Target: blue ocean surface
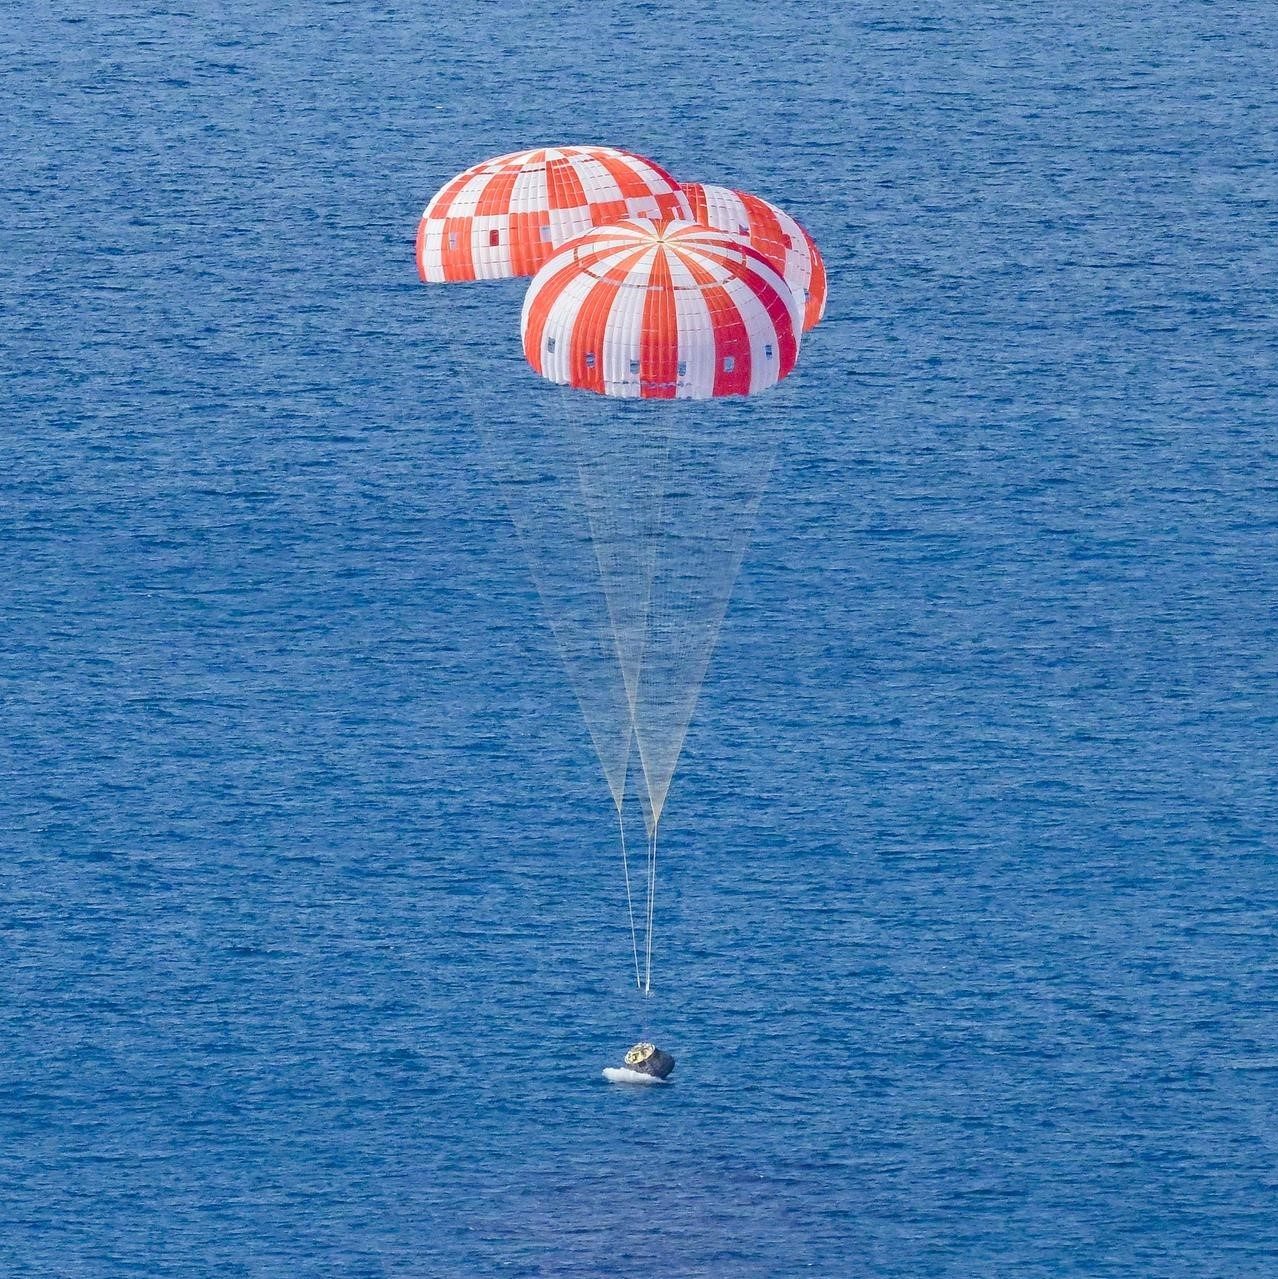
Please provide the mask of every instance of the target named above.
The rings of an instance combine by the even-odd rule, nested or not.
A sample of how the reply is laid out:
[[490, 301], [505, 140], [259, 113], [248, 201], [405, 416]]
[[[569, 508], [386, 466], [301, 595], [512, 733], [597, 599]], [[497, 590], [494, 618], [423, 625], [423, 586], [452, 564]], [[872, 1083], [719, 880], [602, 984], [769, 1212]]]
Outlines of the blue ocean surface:
[[[7, 1276], [390, 1276], [1257, 1277], [1278, 1275], [1278, 31], [1272, 3], [695, 3], [83, 4], [0, 15], [0, 411], [0, 1274]], [[413, 268], [413, 233], [426, 198], [454, 172], [489, 155], [554, 142], [609, 143], [653, 156], [678, 176], [743, 187], [782, 203], [812, 231], [830, 268], [830, 307], [777, 400], [787, 437], [704, 687], [662, 824], [653, 1000], [636, 999], [611, 802], [522, 555], [458, 392], [467, 372]], [[679, 1058], [671, 1087], [625, 1090], [599, 1077], [644, 1030]]]

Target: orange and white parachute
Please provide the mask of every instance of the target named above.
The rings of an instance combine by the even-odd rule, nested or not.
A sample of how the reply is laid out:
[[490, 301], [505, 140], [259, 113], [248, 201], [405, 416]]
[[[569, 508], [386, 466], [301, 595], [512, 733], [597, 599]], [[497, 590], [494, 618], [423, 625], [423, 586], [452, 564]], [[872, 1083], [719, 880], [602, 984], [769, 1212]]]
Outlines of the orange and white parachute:
[[525, 356], [534, 370], [554, 382], [623, 398], [696, 399], [756, 393], [776, 383], [794, 369], [803, 317], [797, 296], [764, 255], [737, 237], [685, 220], [658, 222], [631, 220], [593, 230], [564, 246], [539, 269], [526, 294], [521, 324]]
[[803, 331], [811, 330], [823, 318], [827, 297], [827, 277], [821, 254], [809, 233], [788, 213], [758, 196], [720, 186], [684, 182], [681, 187], [691, 203], [694, 218], [705, 225], [744, 238], [771, 262], [798, 296], [803, 306]]
[[563, 243], [598, 226], [633, 218], [667, 219], [692, 217], [689, 203], [674, 178], [656, 163], [625, 151], [599, 146], [568, 146], [520, 151], [481, 162], [456, 175], [430, 200], [419, 223], [416, 250], [418, 272], [423, 282], [452, 282], [531, 276]]
[[[495, 477], [500, 484], [616, 808], [636, 987], [651, 993], [658, 825], [786, 420], [783, 405], [760, 395], [794, 369], [803, 332], [820, 321], [826, 303], [825, 269], [815, 245], [797, 221], [758, 197], [708, 185], [683, 188], [660, 165], [613, 147], [562, 147], [521, 151], [476, 164], [447, 182], [428, 204], [418, 226], [415, 263], [425, 283], [530, 277], [521, 317], [523, 355], [541, 378], [595, 395], [534, 394], [514, 344], [501, 342], [500, 310], [491, 318], [456, 298], [457, 367]], [[634, 784], [647, 832], [642, 961], [625, 836], [626, 798]]]

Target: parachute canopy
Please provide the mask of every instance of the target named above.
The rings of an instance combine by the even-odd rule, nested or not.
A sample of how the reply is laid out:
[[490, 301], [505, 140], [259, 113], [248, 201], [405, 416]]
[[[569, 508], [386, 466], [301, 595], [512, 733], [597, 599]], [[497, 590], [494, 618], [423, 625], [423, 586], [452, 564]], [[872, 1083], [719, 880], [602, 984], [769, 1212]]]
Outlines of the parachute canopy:
[[543, 265], [528, 288], [521, 323], [525, 355], [532, 368], [550, 381], [615, 397], [655, 399], [698, 399], [755, 393], [775, 384], [795, 367], [803, 316], [797, 297], [764, 255], [737, 237], [685, 220], [655, 222], [631, 220], [596, 229], [568, 243]]
[[823, 318], [827, 299], [826, 271], [819, 250], [808, 232], [790, 215], [761, 197], [719, 186], [696, 183], [683, 183], [682, 188], [691, 204], [694, 219], [712, 228], [742, 237], [769, 260], [800, 299], [803, 309], [802, 331], [810, 330]]
[[419, 275], [424, 282], [454, 282], [531, 276], [565, 242], [600, 225], [635, 218], [666, 219], [691, 217], [691, 209], [674, 178], [657, 164], [631, 153], [607, 147], [565, 146], [521, 151], [487, 160], [456, 175], [429, 201], [418, 227], [416, 256]]

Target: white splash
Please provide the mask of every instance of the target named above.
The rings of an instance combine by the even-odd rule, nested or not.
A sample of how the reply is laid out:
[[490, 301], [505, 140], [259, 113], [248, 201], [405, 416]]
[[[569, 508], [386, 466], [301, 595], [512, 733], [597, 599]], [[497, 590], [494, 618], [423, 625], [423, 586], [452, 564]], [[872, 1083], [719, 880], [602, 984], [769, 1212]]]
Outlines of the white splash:
[[665, 1084], [670, 1082], [645, 1073], [634, 1071], [624, 1068], [611, 1068], [603, 1068], [602, 1074], [604, 1079], [611, 1083], [644, 1085]]

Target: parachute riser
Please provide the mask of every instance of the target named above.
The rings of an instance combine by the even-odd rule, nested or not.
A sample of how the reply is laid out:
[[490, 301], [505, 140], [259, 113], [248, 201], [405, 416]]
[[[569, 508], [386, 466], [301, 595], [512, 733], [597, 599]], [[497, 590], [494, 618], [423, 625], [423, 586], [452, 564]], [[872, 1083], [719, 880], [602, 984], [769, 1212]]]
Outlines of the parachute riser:
[[651, 988], [656, 874], [658, 819], [655, 815], [648, 843], [648, 862], [645, 967], [642, 992], [645, 998], [651, 997]]

